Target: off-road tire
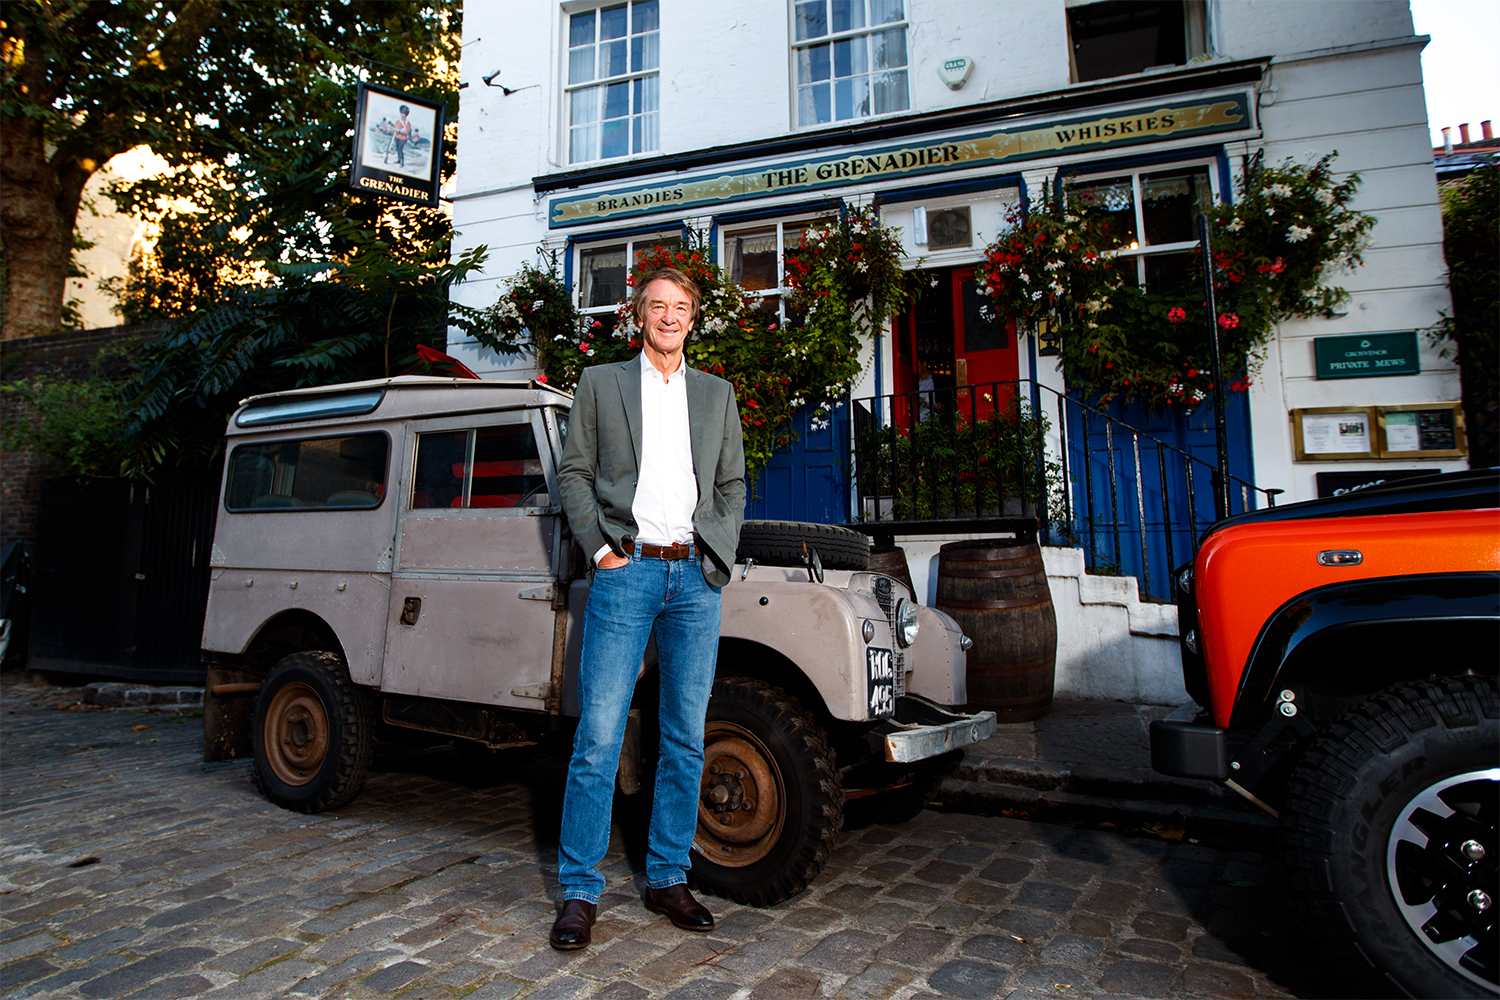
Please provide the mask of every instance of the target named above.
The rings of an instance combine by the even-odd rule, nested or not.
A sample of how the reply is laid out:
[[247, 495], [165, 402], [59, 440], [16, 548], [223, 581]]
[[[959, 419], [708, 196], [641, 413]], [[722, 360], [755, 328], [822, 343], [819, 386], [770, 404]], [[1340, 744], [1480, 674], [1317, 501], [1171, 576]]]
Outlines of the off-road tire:
[[253, 727], [254, 777], [257, 786], [273, 803], [299, 812], [316, 813], [339, 807], [354, 798], [363, 786], [372, 760], [375, 712], [371, 695], [353, 684], [339, 655], [325, 651], [308, 651], [288, 655], [273, 667], [258, 693]]
[[[720, 677], [715, 683], [707, 714], [704, 773], [690, 879], [697, 889], [751, 906], [769, 906], [783, 901], [802, 891], [821, 872], [835, 845], [842, 825], [844, 798], [824, 729], [796, 698], [762, 680], [740, 677]], [[715, 781], [733, 779], [737, 793], [752, 801], [749, 810], [740, 805], [723, 815], [712, 800]], [[742, 839], [762, 828], [764, 832], [751, 840]], [[720, 824], [721, 814], [734, 826]], [[710, 773], [717, 764], [722, 772]]]
[[[1496, 997], [1493, 965], [1477, 968], [1473, 979], [1445, 963], [1440, 944], [1429, 943], [1404, 917], [1396, 885], [1419, 886], [1418, 873], [1439, 873], [1431, 884], [1472, 921], [1462, 926], [1478, 933], [1482, 953], [1487, 933], [1493, 963], [1496, 905], [1476, 915], [1467, 899], [1476, 881], [1493, 900], [1497, 858], [1495, 777], [1500, 733], [1500, 699], [1495, 678], [1463, 676], [1399, 685], [1366, 700], [1335, 720], [1298, 763], [1289, 780], [1281, 814], [1282, 863], [1294, 905], [1319, 959], [1341, 969], [1369, 969], [1409, 995], [1427, 997]], [[1419, 926], [1438, 910], [1426, 901], [1433, 891], [1428, 887], [1405, 900]], [[1429, 830], [1426, 834], [1401, 819], [1413, 815], [1422, 796], [1434, 810], [1417, 817]], [[1471, 863], [1457, 853], [1468, 840], [1479, 842], [1483, 859]], [[1469, 950], [1460, 942], [1450, 960]], [[1430, 795], [1443, 789], [1443, 801]]]
[[805, 566], [804, 543], [810, 551], [815, 546], [825, 569], [867, 571], [869, 564], [869, 542], [865, 535], [836, 525], [792, 521], [750, 520], [742, 525], [736, 557], [738, 563], [752, 558], [758, 563], [770, 566]]

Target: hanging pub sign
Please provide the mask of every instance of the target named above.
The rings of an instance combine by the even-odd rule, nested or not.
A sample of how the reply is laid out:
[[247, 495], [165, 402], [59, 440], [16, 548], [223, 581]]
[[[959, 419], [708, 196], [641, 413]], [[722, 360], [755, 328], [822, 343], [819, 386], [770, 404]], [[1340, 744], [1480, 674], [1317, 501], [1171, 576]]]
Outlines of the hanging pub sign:
[[353, 155], [349, 186], [356, 191], [433, 206], [439, 203], [441, 149], [445, 104], [360, 82], [357, 90]]
[[999, 126], [952, 137], [913, 140], [899, 145], [828, 153], [814, 157], [724, 170], [587, 194], [553, 198], [549, 204], [549, 228], [559, 228], [664, 211], [676, 211], [780, 194], [798, 193], [868, 181], [885, 181], [968, 168], [1015, 164], [1036, 159], [1252, 129], [1254, 125], [1249, 98], [1244, 92], [1172, 102], [1131, 110], [1122, 109], [1059, 121]]

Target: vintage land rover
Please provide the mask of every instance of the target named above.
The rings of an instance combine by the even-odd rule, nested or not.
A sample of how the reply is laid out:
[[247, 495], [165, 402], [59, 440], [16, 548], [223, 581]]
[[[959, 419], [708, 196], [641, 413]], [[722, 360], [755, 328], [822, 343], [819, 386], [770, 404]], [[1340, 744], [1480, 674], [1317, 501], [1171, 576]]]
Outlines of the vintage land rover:
[[1371, 988], [1426, 997], [1500, 997], [1500, 836], [1500, 472], [1488, 469], [1401, 480], [1349, 494], [1248, 513], [1216, 523], [1176, 579], [1185, 684], [1194, 701], [1150, 728], [1153, 766], [1166, 774], [1218, 780], [1279, 818], [1286, 887], [1321, 958], [1351, 978], [1367, 966], [1384, 979]]
[[[565, 752], [577, 713], [575, 682], [588, 582], [557, 498], [556, 465], [566, 438], [571, 397], [541, 383], [405, 377], [250, 397], [231, 417], [202, 646], [209, 673], [204, 716], [207, 759], [254, 756], [254, 777], [269, 799], [288, 808], [315, 813], [349, 802], [365, 780], [378, 727], [455, 739], [461, 747], [501, 749], [553, 742]], [[923, 806], [958, 749], [994, 732], [994, 713], [963, 714], [967, 640], [951, 617], [917, 603], [901, 582], [867, 570], [868, 544], [858, 533], [827, 525], [750, 521], [724, 601], [718, 669], [706, 726], [705, 762], [691, 877], [704, 890], [755, 905], [770, 905], [797, 893], [821, 870], [839, 834], [846, 800], [879, 794], [882, 816], [908, 816]], [[647, 649], [621, 762], [620, 791], [637, 794], [652, 780], [654, 649]]]

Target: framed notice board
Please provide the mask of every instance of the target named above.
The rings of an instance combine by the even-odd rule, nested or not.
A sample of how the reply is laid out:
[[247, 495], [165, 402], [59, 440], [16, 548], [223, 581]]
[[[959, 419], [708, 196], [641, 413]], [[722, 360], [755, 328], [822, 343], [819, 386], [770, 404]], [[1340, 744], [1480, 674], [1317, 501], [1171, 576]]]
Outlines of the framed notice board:
[[1459, 402], [1391, 405], [1376, 407], [1382, 458], [1455, 458], [1467, 455], [1463, 413]]
[[1308, 461], [1369, 459], [1379, 457], [1374, 408], [1369, 406], [1299, 408], [1292, 411], [1296, 461]]

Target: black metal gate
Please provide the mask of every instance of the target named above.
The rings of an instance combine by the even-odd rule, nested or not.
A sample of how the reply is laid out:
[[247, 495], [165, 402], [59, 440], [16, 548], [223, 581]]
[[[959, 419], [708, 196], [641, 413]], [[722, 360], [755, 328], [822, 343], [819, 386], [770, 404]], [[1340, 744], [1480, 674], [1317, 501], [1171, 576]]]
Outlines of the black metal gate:
[[146, 682], [203, 683], [204, 672], [199, 653], [209, 580], [209, 564], [220, 477], [217, 467], [201, 477], [166, 480], [156, 483], [54, 481], [43, 485], [38, 519], [29, 665], [31, 669]]

